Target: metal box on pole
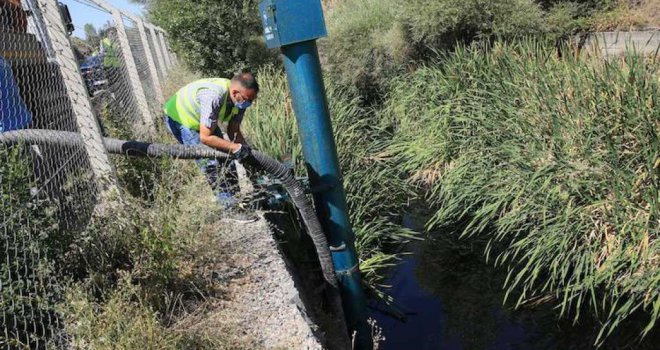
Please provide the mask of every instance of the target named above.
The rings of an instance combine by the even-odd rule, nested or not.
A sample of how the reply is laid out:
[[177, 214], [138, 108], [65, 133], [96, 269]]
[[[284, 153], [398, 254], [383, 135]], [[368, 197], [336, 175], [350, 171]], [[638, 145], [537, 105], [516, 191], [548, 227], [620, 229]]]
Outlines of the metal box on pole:
[[285, 45], [289, 45], [318, 38], [327, 36], [327, 33], [320, 1], [316, 0], [304, 0], [300, 1], [282, 0], [264, 0], [259, 5], [266, 41], [268, 48], [278, 48]]

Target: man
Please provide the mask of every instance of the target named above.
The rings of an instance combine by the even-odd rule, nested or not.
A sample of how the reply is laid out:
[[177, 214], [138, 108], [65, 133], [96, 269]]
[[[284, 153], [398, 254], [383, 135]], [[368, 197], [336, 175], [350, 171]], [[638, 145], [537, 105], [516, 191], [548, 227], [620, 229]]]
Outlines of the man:
[[88, 84], [88, 92], [93, 96], [98, 91], [106, 89], [115, 95], [120, 93], [126, 83], [122, 73], [122, 64], [120, 58], [121, 51], [117, 43], [117, 35], [116, 28], [111, 27], [106, 30], [105, 37], [99, 41], [99, 50], [95, 51], [84, 74]]
[[121, 64], [119, 56], [120, 54], [118, 46], [115, 42], [117, 41], [117, 33], [115, 28], [109, 28], [106, 34], [106, 37], [101, 40], [99, 44], [100, 48], [100, 53], [103, 58], [103, 67], [106, 69], [117, 69], [121, 67]]
[[[255, 221], [256, 217], [241, 210], [234, 195], [238, 189], [238, 179], [235, 167], [231, 160], [243, 160], [251, 154], [251, 148], [245, 141], [240, 128], [243, 117], [246, 110], [256, 98], [259, 91], [259, 86], [253, 74], [249, 73], [242, 73], [234, 76], [231, 80], [219, 78], [201, 79], [187, 85], [182, 88], [166, 102], [164, 108], [166, 125], [179, 143], [190, 145], [203, 144], [230, 154], [230, 159], [220, 165], [217, 159], [196, 161], [203, 172], [216, 195], [217, 202], [225, 208], [229, 219], [241, 222], [248, 222]], [[228, 138], [226, 140], [217, 122], [228, 122], [226, 131]], [[219, 166], [228, 168], [223, 180], [218, 176]]]

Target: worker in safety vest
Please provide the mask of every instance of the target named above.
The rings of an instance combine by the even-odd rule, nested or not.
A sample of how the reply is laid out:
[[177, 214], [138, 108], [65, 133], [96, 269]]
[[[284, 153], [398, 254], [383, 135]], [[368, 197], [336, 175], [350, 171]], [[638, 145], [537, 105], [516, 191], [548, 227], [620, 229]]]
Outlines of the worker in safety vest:
[[[118, 43], [116, 28], [109, 28], [106, 33], [106, 37], [100, 40], [99, 46], [102, 59], [102, 70], [95, 70], [95, 81], [102, 83], [104, 80], [109, 90], [114, 93], [118, 93], [124, 89], [125, 89], [125, 84], [127, 83], [122, 74], [120, 57], [121, 52]], [[104, 84], [95, 87], [100, 89]]]
[[100, 43], [101, 50], [100, 51], [103, 56], [103, 64], [104, 68], [118, 68], [122, 65], [119, 60], [119, 55], [117, 46], [110, 38], [106, 37], [101, 40]]
[[[164, 110], [166, 115], [165, 120], [167, 127], [179, 143], [188, 145], [203, 144], [230, 154], [229, 160], [221, 164], [216, 160], [199, 160], [198, 164], [206, 176], [208, 181], [215, 193], [217, 201], [232, 213], [227, 217], [239, 221], [253, 221], [257, 218], [239, 209], [235, 194], [238, 189], [238, 180], [236, 170], [232, 160], [240, 161], [251, 155], [251, 148], [246, 142], [240, 128], [246, 110], [256, 98], [259, 91], [259, 85], [253, 74], [249, 73], [236, 74], [232, 79], [214, 78], [197, 80], [183, 87], [165, 103]], [[227, 123], [227, 139], [220, 128], [219, 123]], [[218, 176], [219, 167], [226, 167], [224, 179]]]

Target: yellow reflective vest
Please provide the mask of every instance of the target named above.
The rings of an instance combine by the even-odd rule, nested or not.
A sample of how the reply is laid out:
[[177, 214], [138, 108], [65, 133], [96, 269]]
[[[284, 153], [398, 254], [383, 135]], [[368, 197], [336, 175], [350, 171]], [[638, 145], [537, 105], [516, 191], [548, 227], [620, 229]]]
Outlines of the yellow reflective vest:
[[213, 90], [223, 97], [223, 103], [218, 115], [218, 121], [228, 122], [239, 112], [238, 108], [233, 107], [230, 113], [226, 113], [228, 105], [228, 100], [230, 85], [230, 80], [222, 78], [211, 78], [209, 79], [203, 79], [195, 81], [183, 87], [165, 103], [164, 111], [171, 119], [192, 130], [199, 131], [200, 125], [200, 105], [197, 96], [200, 91], [207, 89]]
[[103, 54], [103, 64], [104, 68], [119, 68], [121, 65], [119, 58], [119, 54], [118, 50], [117, 45], [108, 38], [103, 38], [100, 43]]

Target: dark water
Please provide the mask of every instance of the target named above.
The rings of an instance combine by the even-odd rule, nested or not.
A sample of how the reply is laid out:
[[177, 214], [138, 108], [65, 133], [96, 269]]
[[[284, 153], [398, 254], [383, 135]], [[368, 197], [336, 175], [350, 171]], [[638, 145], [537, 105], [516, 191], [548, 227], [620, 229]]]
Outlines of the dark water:
[[[457, 332], [452, 332], [446, 307], [440, 297], [431, 293], [423, 288], [415, 275], [418, 262], [416, 256], [408, 256], [402, 264], [394, 271], [392, 276], [387, 283], [393, 286], [390, 293], [403, 310], [407, 311], [405, 322], [379, 311], [372, 311], [372, 317], [377, 320], [386, 339], [381, 345], [381, 349], [428, 349], [459, 350], [471, 348], [476, 344], [488, 343], [482, 349], [531, 349], [523, 326], [507, 318], [500, 308], [494, 307], [482, 310], [484, 314], [489, 314], [484, 318], [497, 319], [497, 329], [482, 329], [482, 324], [474, 323], [476, 332], [471, 331], [464, 334]], [[474, 333], [482, 339], [474, 339]], [[471, 339], [464, 339], [469, 335]], [[484, 334], [480, 336], [481, 330]]]
[[[392, 272], [386, 284], [393, 286], [388, 291], [396, 302], [395, 309], [401, 314], [405, 315], [405, 319], [398, 319], [386, 311], [391, 309], [381, 303], [375, 306], [371, 313], [372, 317], [377, 320], [386, 339], [381, 345], [381, 349], [431, 349], [452, 350], [475, 349], [497, 350], [518, 349], [532, 349], [525, 328], [520, 322], [509, 317], [494, 299], [489, 280], [482, 280], [482, 272], [492, 274], [486, 266], [476, 266], [487, 271], [477, 271], [474, 267], [475, 261], [481, 261], [471, 247], [467, 247], [468, 253], [460, 249], [453, 251], [454, 245], [431, 238], [427, 241], [415, 243], [412, 247], [412, 254], [406, 256], [400, 265]], [[420, 230], [419, 224], [410, 216], [406, 216], [403, 223], [406, 227], [416, 230]], [[477, 260], [469, 261], [472, 257]]]
[[[392, 287], [387, 291], [395, 300], [394, 308], [401, 315], [405, 315], [405, 321], [392, 316], [392, 309], [381, 303], [371, 304], [370, 315], [376, 320], [386, 340], [381, 343], [380, 349], [500, 350], [594, 349], [594, 340], [599, 328], [596, 323], [586, 321], [576, 326], [569, 320], [559, 318], [552, 305], [543, 305], [515, 310], [510, 306], [503, 306], [504, 294], [502, 287], [507, 273], [502, 269], [495, 269], [484, 261], [483, 249], [485, 242], [457, 239], [455, 234], [436, 232], [428, 235], [424, 241], [417, 242], [408, 247], [412, 254], [407, 256], [391, 273], [386, 283]], [[638, 324], [631, 327], [632, 331], [611, 336], [601, 349], [660, 349], [658, 336], [650, 336], [640, 343], [637, 336], [643, 327]], [[424, 222], [406, 217], [404, 224], [411, 229], [420, 230], [416, 222]]]

